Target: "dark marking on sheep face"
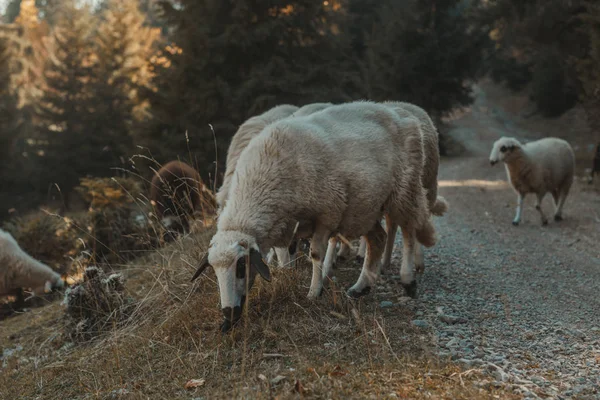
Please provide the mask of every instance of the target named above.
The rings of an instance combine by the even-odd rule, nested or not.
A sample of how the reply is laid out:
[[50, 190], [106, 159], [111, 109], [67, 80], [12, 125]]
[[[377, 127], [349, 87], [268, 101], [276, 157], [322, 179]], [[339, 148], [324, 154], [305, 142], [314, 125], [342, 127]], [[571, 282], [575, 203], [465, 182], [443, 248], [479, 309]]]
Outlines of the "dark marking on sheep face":
[[226, 333], [238, 323], [241, 318], [242, 313], [244, 305], [246, 300], [246, 296], [242, 296], [241, 302], [240, 306], [236, 306], [232, 308], [230, 307], [226, 307], [222, 309], [223, 317], [224, 315], [224, 320], [221, 326], [221, 332]]

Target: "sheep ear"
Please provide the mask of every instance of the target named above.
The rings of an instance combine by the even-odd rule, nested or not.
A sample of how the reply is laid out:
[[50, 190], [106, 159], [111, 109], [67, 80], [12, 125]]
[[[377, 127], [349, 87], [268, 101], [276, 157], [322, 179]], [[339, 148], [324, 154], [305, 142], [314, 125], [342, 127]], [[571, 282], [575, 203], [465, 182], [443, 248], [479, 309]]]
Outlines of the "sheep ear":
[[262, 258], [260, 252], [254, 249], [251, 249], [249, 254], [250, 258], [251, 266], [253, 266], [262, 277], [264, 279], [269, 282], [271, 281], [271, 276], [269, 267], [265, 263]]
[[192, 282], [200, 276], [206, 268], [210, 265], [208, 261], [208, 254], [209, 253], [205, 254], [203, 258], [201, 259], [200, 266], [196, 271], [193, 276], [190, 282]]

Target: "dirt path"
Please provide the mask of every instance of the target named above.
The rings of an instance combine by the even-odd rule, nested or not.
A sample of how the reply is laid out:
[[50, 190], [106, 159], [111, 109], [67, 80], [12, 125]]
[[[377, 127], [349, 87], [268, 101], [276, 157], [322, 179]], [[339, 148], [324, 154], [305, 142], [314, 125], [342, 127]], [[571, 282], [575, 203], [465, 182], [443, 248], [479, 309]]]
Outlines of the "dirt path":
[[[449, 201], [451, 208], [447, 215], [436, 220], [441, 240], [438, 245], [427, 253], [426, 270], [420, 281], [420, 297], [416, 303], [424, 320], [434, 327], [440, 354], [459, 360], [470, 367], [488, 369], [491, 378], [481, 385], [512, 385], [515, 390], [531, 398], [600, 398], [600, 196], [584, 183], [576, 182], [565, 207], [565, 220], [542, 228], [532, 197], [526, 200], [522, 223], [517, 228], [511, 225], [517, 197], [507, 183], [503, 166], [490, 167], [488, 157], [492, 144], [501, 135], [531, 140], [541, 136], [520, 128], [519, 117], [506, 111], [489, 98], [488, 93], [478, 87], [476, 101], [469, 111], [452, 122], [451, 136], [464, 144], [468, 152], [467, 156], [444, 159], [440, 168], [440, 193]], [[550, 216], [553, 209], [551, 196], [547, 196], [542, 206]]]

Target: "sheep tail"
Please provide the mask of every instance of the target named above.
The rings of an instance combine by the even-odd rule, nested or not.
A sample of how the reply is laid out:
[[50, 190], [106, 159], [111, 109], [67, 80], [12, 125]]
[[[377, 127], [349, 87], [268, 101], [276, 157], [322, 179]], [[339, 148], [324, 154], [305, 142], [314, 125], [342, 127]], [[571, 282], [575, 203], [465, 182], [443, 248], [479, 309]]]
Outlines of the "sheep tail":
[[444, 197], [440, 196], [437, 196], [436, 200], [430, 211], [433, 215], [438, 216], [442, 216], [447, 212], [449, 208], [449, 204]]
[[432, 247], [436, 244], [437, 240], [437, 236], [435, 228], [432, 223], [431, 219], [430, 219], [418, 229], [416, 231], [416, 238], [419, 243], [426, 247]]

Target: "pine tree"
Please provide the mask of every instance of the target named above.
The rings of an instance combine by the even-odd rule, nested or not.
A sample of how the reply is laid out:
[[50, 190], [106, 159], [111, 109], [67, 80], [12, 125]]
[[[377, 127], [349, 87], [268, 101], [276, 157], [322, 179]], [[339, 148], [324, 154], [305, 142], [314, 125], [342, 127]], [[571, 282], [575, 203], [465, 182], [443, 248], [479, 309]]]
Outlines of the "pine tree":
[[94, 113], [98, 119], [96, 125], [99, 133], [108, 144], [110, 151], [120, 157], [129, 153], [132, 146], [131, 130], [135, 118], [142, 119], [146, 112], [147, 105], [138, 94], [140, 88], [149, 88], [152, 82], [152, 75], [149, 69], [149, 60], [154, 51], [154, 45], [159, 35], [159, 30], [147, 27], [145, 17], [134, 2], [126, 0], [112, 0], [107, 2], [102, 17], [102, 21], [94, 37], [97, 60], [94, 67], [93, 91], [97, 102]]
[[[151, 136], [154, 150], [170, 148], [167, 153], [159, 154], [159, 159], [188, 154], [187, 147], [199, 158], [198, 167], [202, 172], [213, 171], [214, 152], [213, 137], [208, 124], [214, 125], [220, 154], [224, 154], [228, 140], [239, 124], [249, 117], [281, 103], [302, 104], [319, 101], [345, 101], [352, 97], [354, 71], [348, 71], [349, 46], [338, 33], [343, 15], [334, 2], [294, 1], [280, 1], [260, 2], [241, 0], [182, 0], [178, 9], [165, 4], [167, 21], [173, 32], [174, 45], [169, 45], [156, 68], [162, 81], [158, 91], [152, 94], [153, 125], [142, 129]], [[188, 130], [189, 144], [184, 134]]]
[[583, 30], [587, 35], [589, 39], [589, 45], [588, 50], [584, 55], [577, 58], [575, 62], [578, 79], [580, 82], [580, 99], [584, 106], [588, 118], [588, 122], [593, 132], [600, 132], [600, 5], [593, 3], [587, 3], [585, 12], [580, 16], [583, 23]]
[[458, 106], [464, 106], [471, 102], [469, 82], [478, 77], [478, 69], [482, 51], [485, 46], [486, 37], [481, 31], [473, 30], [463, 1], [455, 0], [436, 0], [414, 1], [386, 1], [379, 10], [380, 23], [376, 25], [368, 40], [367, 59], [370, 97], [376, 100], [399, 100], [412, 102], [437, 115], [445, 113]]
[[53, 52], [47, 63], [44, 74], [47, 86], [43, 96], [37, 105], [37, 115], [39, 119], [38, 131], [40, 142], [40, 147], [37, 153], [42, 155], [40, 162], [44, 167], [40, 179], [47, 183], [58, 183], [64, 193], [77, 184], [79, 178], [89, 173], [96, 175], [106, 175], [109, 171], [107, 166], [115, 161], [104, 147], [108, 144], [101, 136], [96, 134], [94, 107], [95, 94], [90, 89], [94, 81], [93, 71], [95, 56], [92, 52], [92, 44], [90, 37], [93, 26], [91, 16], [87, 8], [79, 9], [69, 2], [65, 2], [57, 18], [52, 34], [53, 44]]
[[10, 42], [7, 38], [0, 37], [0, 187], [5, 179], [2, 179], [7, 167], [11, 161], [14, 141], [18, 135], [19, 113], [17, 106], [17, 97], [12, 90], [11, 53], [9, 48]]

